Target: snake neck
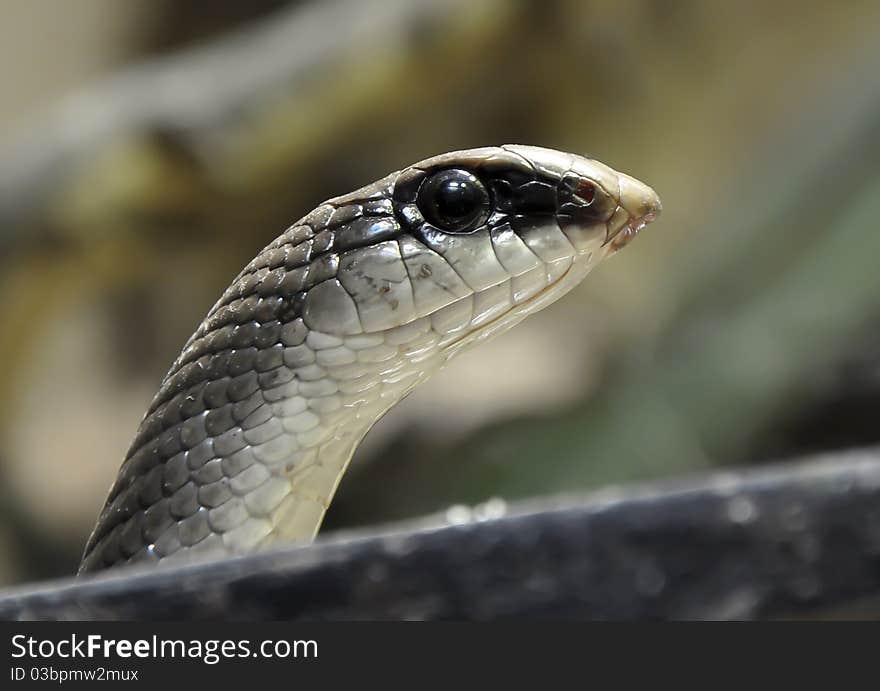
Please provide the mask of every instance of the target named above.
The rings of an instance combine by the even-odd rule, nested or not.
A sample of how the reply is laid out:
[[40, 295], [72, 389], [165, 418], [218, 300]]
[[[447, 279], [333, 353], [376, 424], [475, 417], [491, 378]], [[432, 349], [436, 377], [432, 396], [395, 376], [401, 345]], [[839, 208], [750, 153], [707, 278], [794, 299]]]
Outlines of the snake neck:
[[[317, 533], [327, 509], [358, 445], [376, 421], [420, 383], [440, 368], [446, 360], [434, 351], [437, 339], [424, 322], [381, 334], [340, 338], [312, 331], [299, 354], [303, 359], [285, 372], [290, 381], [263, 392], [263, 398], [282, 397], [261, 407], [257, 426], [242, 431], [245, 439], [254, 445], [249, 455], [257, 460], [250, 471], [262, 481], [252, 502], [264, 515], [251, 517], [242, 525], [223, 534], [226, 550], [246, 552], [276, 542], [311, 541]], [[229, 478], [230, 487], [236, 485], [236, 475]], [[418, 357], [425, 352], [431, 353], [429, 358]]]
[[[120, 564], [156, 561], [171, 563], [253, 551], [278, 541], [311, 541], [318, 531], [327, 508], [358, 444], [376, 421], [412, 389], [440, 368], [447, 358], [437, 346], [441, 339], [427, 318], [378, 333], [339, 337], [308, 329], [299, 318], [282, 327], [279, 343], [262, 351], [246, 373], [230, 378], [235, 371], [234, 353], [221, 378], [202, 371], [197, 384], [185, 386], [174, 383], [188, 350], [181, 355], [140, 427], [83, 558], [81, 573]], [[200, 412], [191, 415], [188, 406]]]

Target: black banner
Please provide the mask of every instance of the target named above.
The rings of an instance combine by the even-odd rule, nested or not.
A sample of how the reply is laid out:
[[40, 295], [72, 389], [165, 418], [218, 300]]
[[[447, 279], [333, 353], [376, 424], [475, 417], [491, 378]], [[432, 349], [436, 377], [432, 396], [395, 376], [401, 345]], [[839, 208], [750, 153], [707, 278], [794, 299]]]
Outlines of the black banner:
[[[616, 682], [646, 674], [672, 679], [704, 668], [714, 657], [727, 676], [742, 663], [771, 662], [776, 665], [809, 666], [805, 653], [812, 642], [830, 664], [836, 627], [789, 624], [736, 625], [726, 624], [520, 624], [401, 623], [273, 624], [223, 623], [1, 623], [7, 660], [0, 689], [37, 684], [68, 685], [82, 683], [123, 682], [153, 686], [165, 683], [239, 684], [236, 691], [250, 691], [250, 683], [266, 689], [269, 683], [301, 684], [313, 682], [328, 690], [327, 683], [352, 684], [404, 681], [413, 687], [444, 680], [450, 685], [472, 687], [479, 678], [523, 681], [525, 672], [548, 685], [576, 679], [578, 687], [612, 671]], [[873, 632], [863, 629], [861, 652], [857, 641], [846, 645], [849, 658], [870, 660]], [[207, 691], [213, 687], [194, 686], [189, 691]]]

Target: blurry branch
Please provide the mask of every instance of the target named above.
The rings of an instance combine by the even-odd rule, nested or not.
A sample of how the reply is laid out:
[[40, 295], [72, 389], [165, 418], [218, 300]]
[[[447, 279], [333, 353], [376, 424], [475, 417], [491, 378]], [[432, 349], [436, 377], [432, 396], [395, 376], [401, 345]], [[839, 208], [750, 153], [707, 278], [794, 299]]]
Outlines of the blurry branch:
[[120, 572], [94, 581], [64, 581], [12, 592], [0, 598], [0, 619], [306, 620], [445, 619], [751, 619], [773, 617], [873, 617], [880, 611], [880, 457], [876, 449], [811, 459], [808, 463], [740, 474], [722, 474], [678, 486], [610, 490], [577, 500], [570, 498], [551, 504], [521, 506], [509, 517], [430, 529], [402, 525], [389, 532], [338, 537], [314, 545], [181, 568], [135, 573]]
[[[110, 201], [144, 204], [150, 200], [136, 197], [143, 190], [100, 175], [102, 167], [133, 156], [142, 165], [133, 172], [151, 176], [150, 166], [183, 171], [161, 180], [167, 187], [186, 182], [186, 158], [200, 169], [196, 172], [231, 190], [240, 184], [256, 186], [274, 173], [303, 161], [353, 121], [362, 125], [396, 105], [400, 99], [429, 97], [418, 85], [406, 80], [407, 59], [455, 44], [465, 56], [490, 33], [504, 28], [504, 11], [488, 3], [483, 11], [463, 11], [463, 0], [391, 0], [380, 3], [363, 3], [353, 0], [301, 3], [209, 45], [139, 64], [71, 99], [44, 123], [36, 122], [0, 161], [0, 250], [10, 246], [28, 225], [48, 224], [53, 218], [38, 218], [86, 192], [80, 186], [100, 182], [111, 184], [111, 190], [92, 190], [95, 205], [104, 206]], [[491, 11], [493, 24], [484, 21]]]

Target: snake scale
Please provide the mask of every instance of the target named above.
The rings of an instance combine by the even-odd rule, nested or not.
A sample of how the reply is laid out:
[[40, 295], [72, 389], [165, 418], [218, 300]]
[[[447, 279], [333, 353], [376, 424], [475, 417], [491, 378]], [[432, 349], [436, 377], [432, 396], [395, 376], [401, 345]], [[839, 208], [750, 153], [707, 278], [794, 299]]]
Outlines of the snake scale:
[[307, 541], [313, 538], [359, 441], [384, 413], [460, 351], [504, 331], [574, 288], [599, 261], [623, 247], [660, 212], [660, 200], [650, 187], [595, 160], [539, 147], [511, 145], [452, 152], [429, 158], [346, 195], [326, 201], [287, 229], [249, 263], [215, 304], [173, 364], [142, 421], [85, 548], [80, 573], [129, 564], [167, 564], [245, 553], [280, 541]]

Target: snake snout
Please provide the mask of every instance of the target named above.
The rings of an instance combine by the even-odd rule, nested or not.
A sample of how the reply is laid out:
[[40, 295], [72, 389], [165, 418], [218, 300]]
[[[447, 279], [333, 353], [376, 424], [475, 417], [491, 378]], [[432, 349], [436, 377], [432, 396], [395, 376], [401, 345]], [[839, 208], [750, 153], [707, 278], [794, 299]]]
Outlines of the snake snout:
[[648, 222], [655, 220], [662, 211], [662, 204], [658, 195], [651, 187], [628, 175], [620, 173], [619, 177], [620, 191], [620, 203], [629, 213], [631, 217], [644, 219]]
[[[624, 247], [646, 226], [657, 218], [662, 211], [662, 203], [656, 192], [649, 186], [623, 173], [618, 173], [620, 194], [619, 209], [609, 225], [606, 243], [610, 243], [611, 250], [616, 251]], [[623, 222], [615, 226], [615, 217], [623, 217]]]

